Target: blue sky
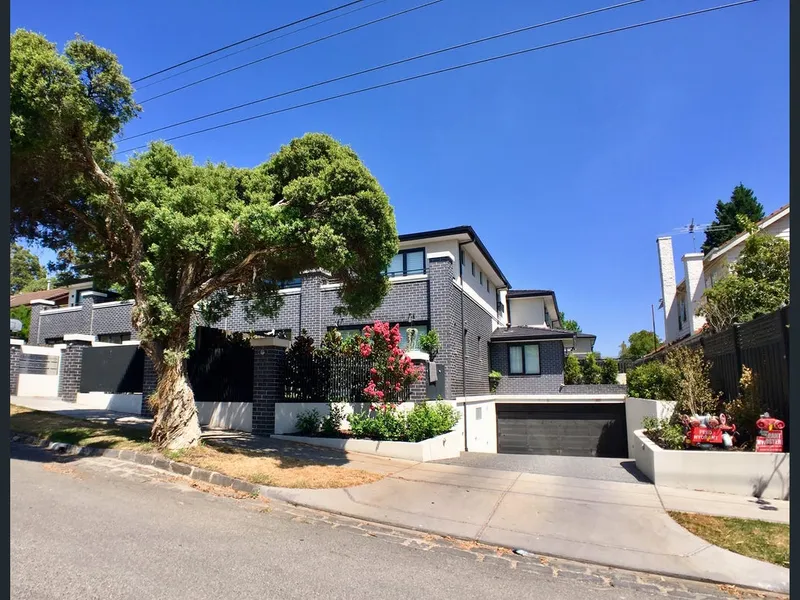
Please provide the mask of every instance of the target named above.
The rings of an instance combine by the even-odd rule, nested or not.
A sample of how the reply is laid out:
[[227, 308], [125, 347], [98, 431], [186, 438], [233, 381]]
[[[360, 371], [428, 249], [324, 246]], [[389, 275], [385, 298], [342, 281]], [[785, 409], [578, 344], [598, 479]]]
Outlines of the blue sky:
[[[284, 143], [307, 132], [323, 131], [352, 146], [390, 195], [400, 233], [472, 224], [515, 288], [555, 289], [561, 309], [598, 337], [596, 351], [612, 356], [630, 332], [651, 326], [650, 305], [660, 298], [655, 238], [689, 222], [710, 223], [717, 198], [726, 199], [739, 181], [752, 188], [768, 213], [788, 201], [789, 28], [787, 0], [761, 0], [754, 4], [560, 47], [339, 100], [176, 141], [177, 149], [198, 159], [249, 167], [263, 162]], [[423, 52], [610, 4], [602, 1], [445, 0], [437, 5], [257, 65], [150, 103], [125, 133], [130, 135], [232, 105]], [[10, 25], [42, 32], [60, 47], [77, 32], [115, 52], [133, 79], [244, 37], [340, 4], [343, 0], [284, 2], [139, 1], [134, 5], [90, 0], [77, 7], [68, 3], [14, 2]], [[284, 98], [203, 122], [206, 126], [430, 70], [724, 2], [648, 0], [637, 5], [519, 35]], [[136, 93], [139, 100], [193, 79], [424, 2], [420, 0], [387, 0], [369, 8], [254, 49]], [[675, 237], [676, 258], [693, 248], [690, 235]], [[199, 128], [195, 123], [160, 135], [173, 135]], [[663, 333], [663, 314], [656, 313], [657, 331]]]

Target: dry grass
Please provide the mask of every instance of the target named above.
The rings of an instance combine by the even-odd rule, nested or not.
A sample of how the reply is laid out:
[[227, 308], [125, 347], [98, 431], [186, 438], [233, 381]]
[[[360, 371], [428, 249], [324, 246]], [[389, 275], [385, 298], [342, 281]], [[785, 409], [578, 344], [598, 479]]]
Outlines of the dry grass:
[[112, 426], [108, 426], [47, 412], [38, 411], [10, 404], [10, 430], [19, 433], [26, 433], [49, 441], [66, 443], [81, 446], [90, 446], [104, 448], [127, 449], [146, 451], [152, 450], [152, 446], [149, 442], [149, 430]]
[[[224, 446], [202, 445], [187, 451], [164, 453], [168, 458], [260, 485], [293, 488], [342, 488], [374, 482], [382, 478], [380, 474], [286, 457], [265, 456], [249, 450]], [[84, 446], [135, 450], [149, 452], [155, 451], [149, 440], [149, 431], [145, 429], [101, 425], [52, 413], [33, 410], [11, 404], [11, 430], [18, 433], [26, 433], [46, 440]]]
[[692, 533], [718, 546], [745, 556], [789, 568], [789, 525], [755, 520], [712, 516], [689, 513], [669, 512], [673, 519]]
[[343, 488], [375, 482], [382, 478], [382, 475], [344, 467], [320, 464], [288, 457], [265, 456], [256, 452], [243, 449], [220, 446], [204, 445], [188, 450], [169, 454], [170, 458], [205, 469], [219, 472], [238, 479], [242, 479], [256, 484], [289, 488]]

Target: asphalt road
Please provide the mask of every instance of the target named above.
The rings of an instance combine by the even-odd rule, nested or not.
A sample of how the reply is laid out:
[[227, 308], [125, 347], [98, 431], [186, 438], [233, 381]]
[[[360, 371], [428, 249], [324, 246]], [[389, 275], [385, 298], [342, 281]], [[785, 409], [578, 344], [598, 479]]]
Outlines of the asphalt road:
[[554, 576], [550, 567], [535, 564], [542, 572], [531, 572], [509, 567], [509, 560], [468, 560], [460, 549], [428, 551], [418, 540], [405, 541], [351, 527], [292, 517], [291, 510], [257, 500], [225, 498], [191, 488], [187, 482], [139, 465], [102, 458], [58, 459], [46, 451], [11, 443], [11, 598], [41, 600], [150, 598], [189, 599], [361, 599], [378, 600], [392, 598], [514, 599], [655, 598], [642, 589], [602, 588], [574, 574], [571, 578]]

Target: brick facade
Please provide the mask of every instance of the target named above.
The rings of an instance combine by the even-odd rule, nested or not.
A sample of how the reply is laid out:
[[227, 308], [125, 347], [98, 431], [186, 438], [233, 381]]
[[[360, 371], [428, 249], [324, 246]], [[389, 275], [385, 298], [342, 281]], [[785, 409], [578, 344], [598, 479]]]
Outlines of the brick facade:
[[13, 396], [17, 395], [19, 379], [19, 367], [21, 352], [20, 346], [12, 344], [10, 347], [10, 395]]
[[[252, 416], [252, 433], [256, 435], [272, 435], [275, 430], [275, 404], [284, 400], [284, 377], [286, 362], [285, 346], [279, 345], [267, 345], [253, 347], [254, 372]], [[266, 344], [273, 340], [264, 340]]]
[[83, 350], [90, 343], [81, 341], [70, 341], [65, 349], [61, 350], [61, 358], [59, 378], [58, 393], [61, 400], [68, 402], [76, 402], [80, 386], [82, 367]]
[[559, 341], [544, 341], [539, 343], [540, 375], [509, 375], [509, 368], [508, 343], [492, 343], [491, 348], [491, 368], [500, 372], [503, 376], [497, 388], [496, 394], [555, 394], [559, 392], [564, 380], [563, 374], [564, 352], [563, 343]]
[[141, 416], [152, 417], [153, 415], [148, 398], [155, 392], [157, 381], [157, 377], [153, 363], [145, 352], [143, 371], [142, 394]]

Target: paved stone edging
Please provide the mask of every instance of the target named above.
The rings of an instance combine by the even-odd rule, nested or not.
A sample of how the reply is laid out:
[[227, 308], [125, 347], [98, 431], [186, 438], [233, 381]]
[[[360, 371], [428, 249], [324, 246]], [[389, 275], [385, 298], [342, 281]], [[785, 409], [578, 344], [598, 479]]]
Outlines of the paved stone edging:
[[24, 443], [43, 448], [66, 455], [93, 456], [101, 456], [135, 463], [152, 467], [203, 482], [230, 488], [256, 496], [261, 495], [261, 486], [205, 469], [171, 460], [159, 455], [129, 450], [108, 449], [75, 445], [41, 439], [31, 435], [15, 433], [11, 431], [11, 441]]

